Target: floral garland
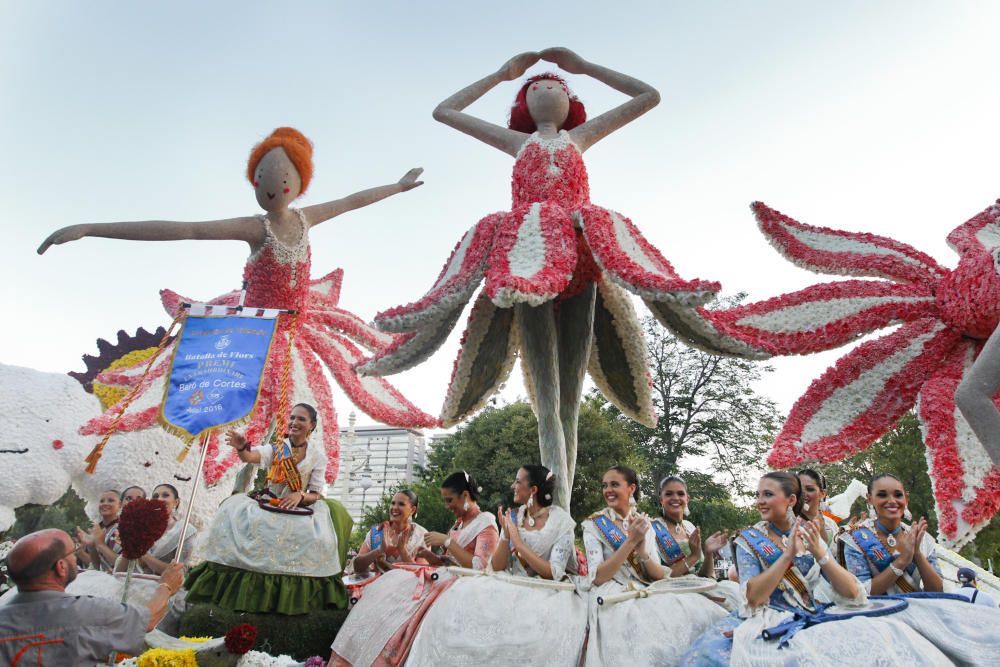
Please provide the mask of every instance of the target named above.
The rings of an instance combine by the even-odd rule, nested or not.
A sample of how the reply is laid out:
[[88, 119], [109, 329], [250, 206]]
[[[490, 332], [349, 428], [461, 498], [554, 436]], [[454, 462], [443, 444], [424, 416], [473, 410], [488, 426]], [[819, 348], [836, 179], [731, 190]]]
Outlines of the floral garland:
[[[948, 242], [961, 256], [955, 270], [944, 269], [929, 256], [895, 240], [879, 236], [804, 225], [757, 202], [752, 207], [765, 236], [788, 260], [815, 272], [889, 279], [825, 283], [763, 301], [720, 311], [689, 309], [683, 318], [703, 346], [718, 353], [757, 358], [775, 355], [803, 354], [835, 348], [882, 328], [902, 323], [897, 331], [856, 347], [812, 383], [792, 409], [768, 460], [773, 467], [788, 467], [809, 460], [836, 461], [864, 449], [888, 431], [900, 416], [916, 404], [921, 422], [941, 529], [947, 543], [958, 546], [968, 541], [1000, 508], [1000, 474], [954, 404], [954, 392], [986, 340], [1000, 322], [1000, 281], [995, 256], [1000, 244], [1000, 207], [992, 206], [949, 233]], [[741, 345], [748, 353], [734, 352]]]

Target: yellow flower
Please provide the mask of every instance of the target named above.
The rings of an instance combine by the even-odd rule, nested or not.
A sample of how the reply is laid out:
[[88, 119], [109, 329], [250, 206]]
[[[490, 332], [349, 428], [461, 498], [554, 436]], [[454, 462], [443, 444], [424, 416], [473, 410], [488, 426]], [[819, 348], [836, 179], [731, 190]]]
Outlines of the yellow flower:
[[137, 663], [137, 667], [197, 667], [197, 661], [193, 649], [172, 650], [168, 649], [155, 648], [147, 651], [138, 657]]

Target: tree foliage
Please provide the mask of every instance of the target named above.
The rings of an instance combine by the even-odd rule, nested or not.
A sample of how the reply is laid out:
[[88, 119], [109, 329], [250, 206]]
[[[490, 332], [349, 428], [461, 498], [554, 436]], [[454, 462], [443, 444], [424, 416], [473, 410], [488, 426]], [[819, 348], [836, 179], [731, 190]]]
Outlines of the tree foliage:
[[629, 419], [595, 391], [590, 396], [601, 402], [606, 413], [623, 426], [637, 446], [649, 476], [643, 491], [653, 493], [655, 481], [667, 475], [681, 473], [685, 457], [710, 462], [712, 470], [726, 480], [725, 486], [736, 496], [750, 496], [754, 477], [780, 425], [781, 419], [774, 402], [756, 392], [754, 386], [771, 367], [750, 361], [712, 355], [689, 347], [661, 328], [654, 319], [647, 317], [643, 321], [650, 363], [654, 405], [660, 417], [656, 427], [650, 428]]

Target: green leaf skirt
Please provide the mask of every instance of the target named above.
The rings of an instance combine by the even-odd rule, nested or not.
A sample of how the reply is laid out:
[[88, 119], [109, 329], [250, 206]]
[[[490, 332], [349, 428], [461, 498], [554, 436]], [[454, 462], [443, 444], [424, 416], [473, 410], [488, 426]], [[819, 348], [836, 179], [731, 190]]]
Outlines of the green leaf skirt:
[[[340, 574], [322, 577], [270, 574], [250, 571], [209, 561], [205, 561], [192, 569], [186, 577], [187, 603], [207, 603], [236, 611], [293, 615], [304, 614], [323, 608], [347, 608], [348, 596]], [[348, 541], [353, 523], [345, 508], [337, 501], [326, 499], [337, 538], [340, 562], [346, 564]]]

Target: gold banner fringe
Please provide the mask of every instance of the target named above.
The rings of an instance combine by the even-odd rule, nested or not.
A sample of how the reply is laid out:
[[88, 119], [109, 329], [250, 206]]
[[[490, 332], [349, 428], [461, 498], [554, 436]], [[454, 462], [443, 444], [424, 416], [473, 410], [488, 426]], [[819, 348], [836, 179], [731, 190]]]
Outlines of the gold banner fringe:
[[136, 398], [155, 362], [160, 356], [167, 343], [170, 339], [176, 326], [185, 317], [186, 309], [181, 309], [175, 317], [153, 355], [149, 359], [143, 372], [138, 381], [122, 401], [120, 409], [105, 432], [101, 440], [84, 459], [88, 464], [84, 470], [89, 474], [95, 474], [96, 466], [102, 455], [103, 450], [110, 438], [115, 432], [127, 409]]

